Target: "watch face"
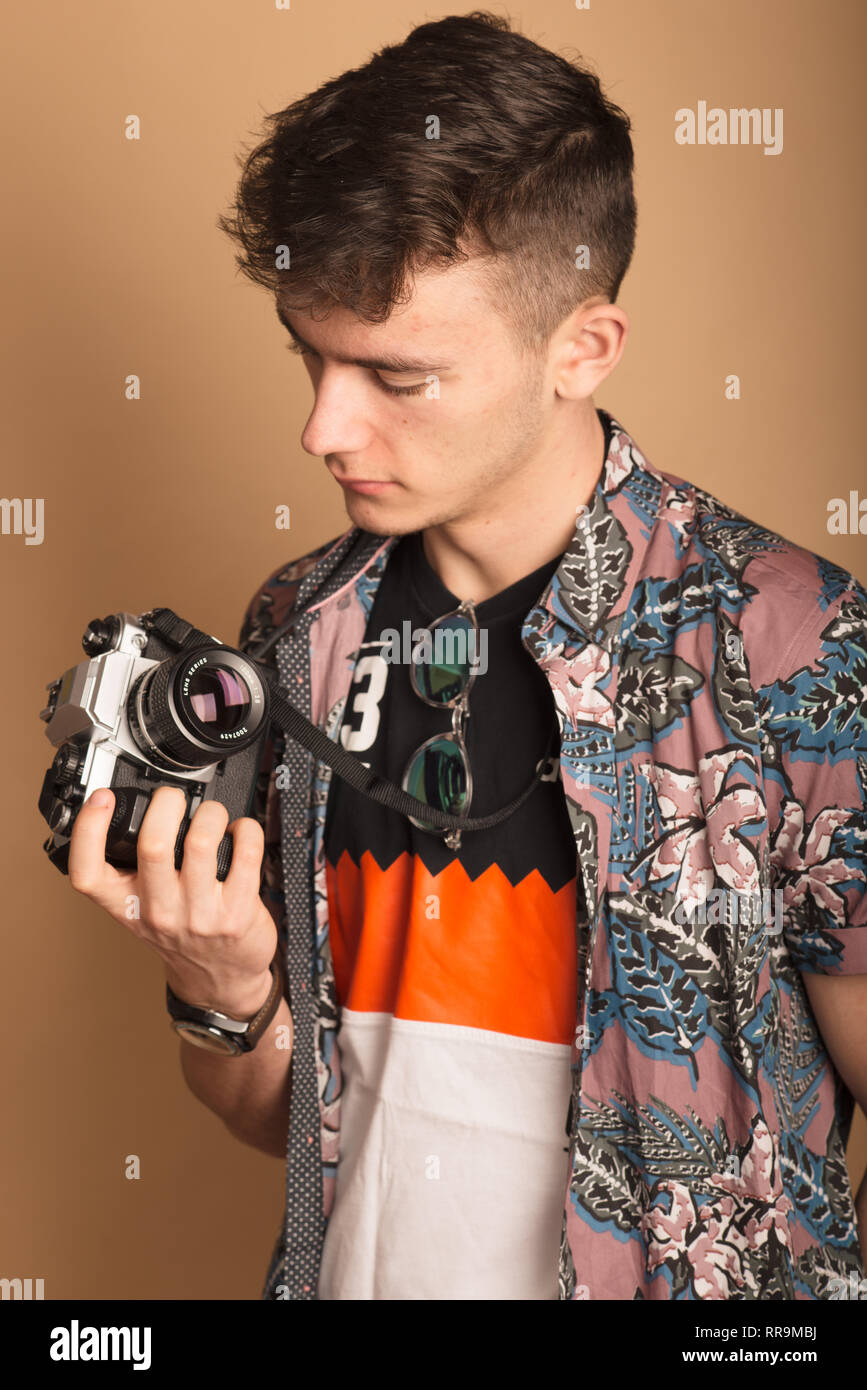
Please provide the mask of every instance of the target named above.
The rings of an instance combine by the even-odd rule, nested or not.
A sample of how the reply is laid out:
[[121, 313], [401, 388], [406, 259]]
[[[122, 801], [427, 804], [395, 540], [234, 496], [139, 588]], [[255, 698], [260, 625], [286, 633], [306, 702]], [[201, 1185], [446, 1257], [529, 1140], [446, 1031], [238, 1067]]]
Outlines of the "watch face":
[[241, 1047], [235, 1042], [210, 1029], [206, 1025], [188, 1021], [176, 1021], [174, 1025], [176, 1032], [187, 1041], [205, 1050], [226, 1055], [236, 1055], [242, 1051]]

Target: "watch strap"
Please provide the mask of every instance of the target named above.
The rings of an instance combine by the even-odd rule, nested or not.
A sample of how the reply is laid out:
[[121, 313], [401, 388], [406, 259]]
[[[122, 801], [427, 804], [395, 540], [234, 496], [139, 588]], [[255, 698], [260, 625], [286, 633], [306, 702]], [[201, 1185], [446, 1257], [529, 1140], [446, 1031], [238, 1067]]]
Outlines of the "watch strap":
[[190, 1004], [178, 998], [167, 983], [166, 988], [167, 1009], [173, 1021], [198, 1023], [216, 1032], [227, 1040], [235, 1043], [238, 1051], [249, 1052], [254, 1048], [270, 1024], [277, 1011], [284, 992], [283, 987], [284, 982], [280, 950], [279, 946], [269, 967], [273, 981], [268, 996], [261, 1007], [251, 1019], [238, 1020], [222, 1012], [199, 1005]]
[[272, 984], [269, 994], [259, 1011], [252, 1018], [244, 1035], [244, 1040], [248, 1046], [246, 1050], [251, 1050], [267, 1030], [276, 1013], [283, 995], [283, 976], [279, 943], [278, 948], [270, 965]]

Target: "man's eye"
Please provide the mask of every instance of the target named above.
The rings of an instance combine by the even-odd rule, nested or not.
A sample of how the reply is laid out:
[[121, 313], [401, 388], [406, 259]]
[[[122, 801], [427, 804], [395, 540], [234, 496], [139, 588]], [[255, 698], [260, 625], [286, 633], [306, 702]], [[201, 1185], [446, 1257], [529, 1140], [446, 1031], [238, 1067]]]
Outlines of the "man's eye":
[[[426, 388], [426, 381], [415, 385], [404, 387], [391, 386], [380, 377], [378, 373], [374, 373], [376, 379], [383, 390], [390, 394], [397, 396], [416, 395]], [[287, 350], [297, 355], [319, 357], [314, 351], [290, 339], [285, 345]]]
[[415, 395], [424, 390], [427, 383], [423, 382], [418, 384], [406, 387], [394, 387], [389, 385], [380, 378], [378, 378], [380, 384], [385, 391], [393, 395]]

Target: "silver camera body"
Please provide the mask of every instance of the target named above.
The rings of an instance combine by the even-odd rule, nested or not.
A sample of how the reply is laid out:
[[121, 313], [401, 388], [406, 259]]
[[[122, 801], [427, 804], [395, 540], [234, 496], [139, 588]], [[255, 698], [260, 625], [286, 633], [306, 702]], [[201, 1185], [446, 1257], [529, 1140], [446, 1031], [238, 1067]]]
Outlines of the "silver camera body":
[[[115, 809], [107, 833], [106, 860], [120, 868], [135, 868], [137, 835], [152, 794], [158, 785], [176, 785], [184, 791], [187, 805], [175, 848], [175, 865], [181, 867], [184, 840], [192, 816], [203, 801], [216, 798], [228, 807], [230, 821], [249, 812], [268, 724], [269, 688], [255, 660], [186, 624], [168, 609], [156, 609], [139, 616], [123, 611], [90, 623], [81, 641], [88, 658], [48, 684], [49, 702], [39, 715], [46, 723], [46, 736], [58, 750], [44, 780], [38, 807], [52, 830], [43, 847], [60, 870], [67, 873], [69, 841], [77, 812], [96, 788], [108, 787], [115, 793]], [[224, 835], [218, 854], [217, 878], [225, 879], [231, 860], [232, 836]]]

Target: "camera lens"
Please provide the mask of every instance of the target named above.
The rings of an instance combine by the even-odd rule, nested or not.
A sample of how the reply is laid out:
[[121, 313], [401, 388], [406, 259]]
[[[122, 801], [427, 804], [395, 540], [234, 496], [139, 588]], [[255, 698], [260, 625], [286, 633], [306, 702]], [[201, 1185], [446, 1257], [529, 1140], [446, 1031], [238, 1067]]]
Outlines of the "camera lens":
[[153, 761], [165, 767], [199, 768], [242, 750], [259, 737], [268, 713], [268, 690], [253, 664], [242, 654], [218, 644], [181, 653], [147, 670], [133, 686], [126, 706], [132, 736]]

